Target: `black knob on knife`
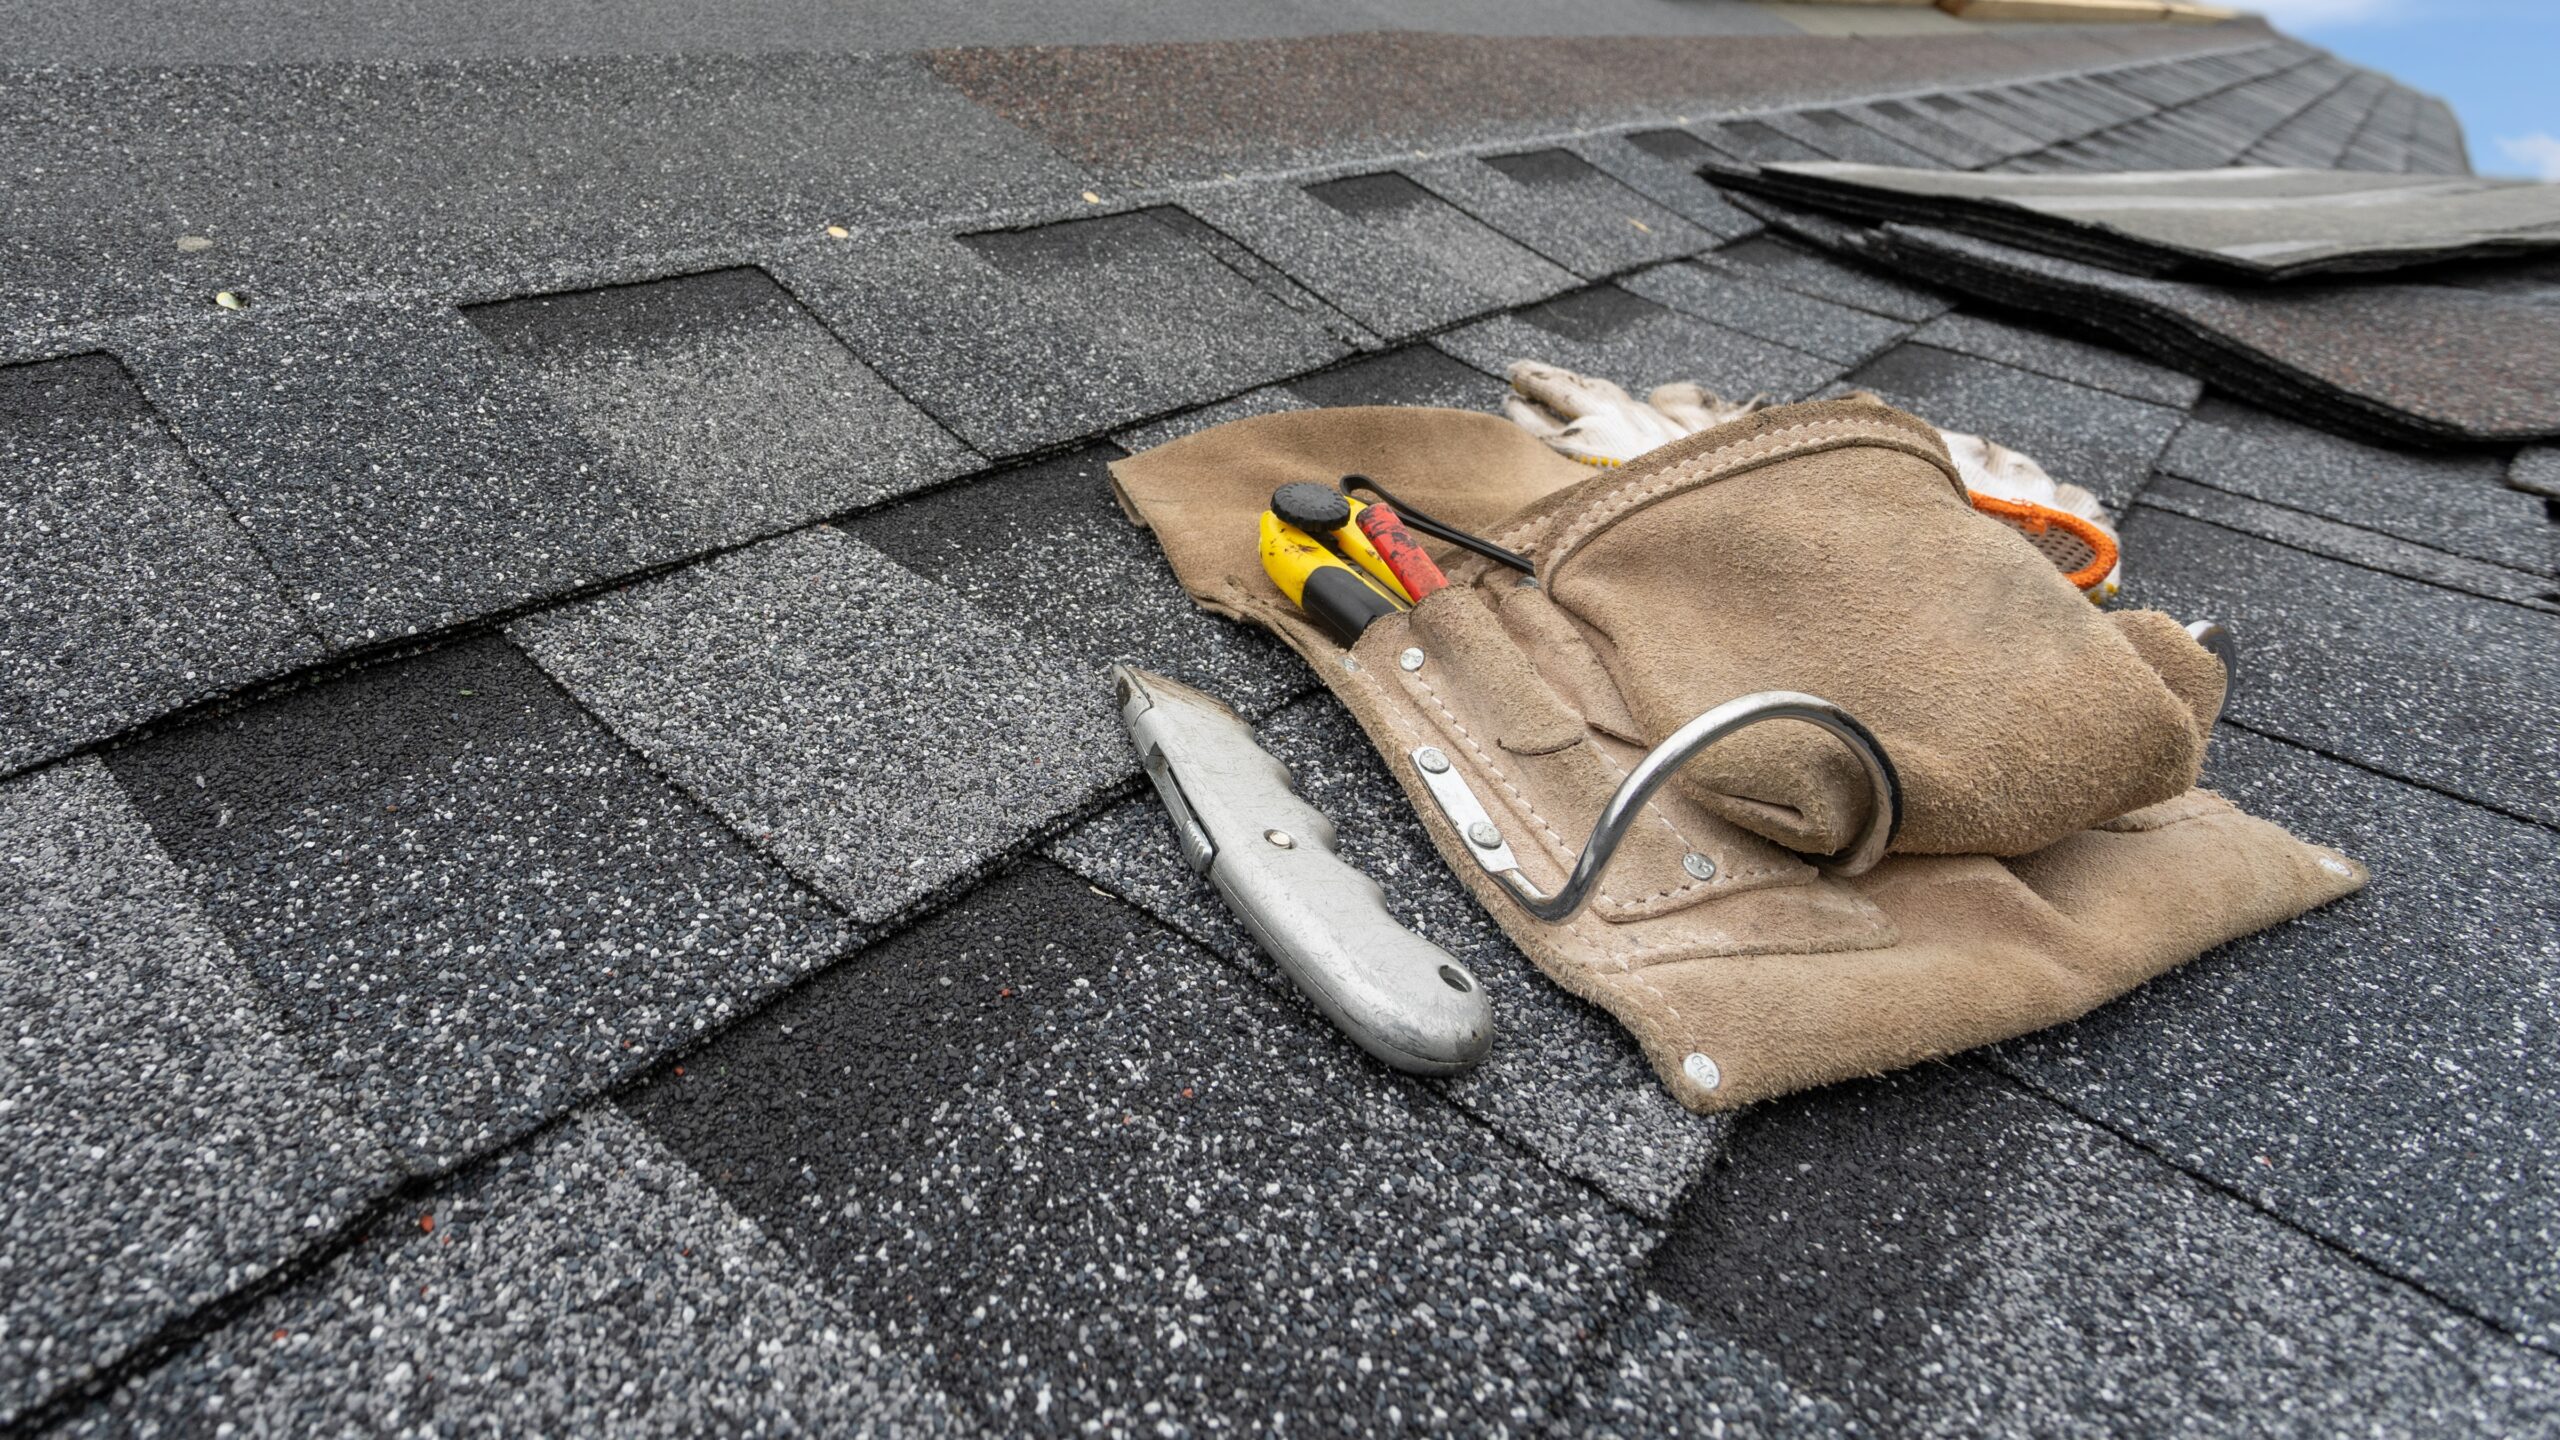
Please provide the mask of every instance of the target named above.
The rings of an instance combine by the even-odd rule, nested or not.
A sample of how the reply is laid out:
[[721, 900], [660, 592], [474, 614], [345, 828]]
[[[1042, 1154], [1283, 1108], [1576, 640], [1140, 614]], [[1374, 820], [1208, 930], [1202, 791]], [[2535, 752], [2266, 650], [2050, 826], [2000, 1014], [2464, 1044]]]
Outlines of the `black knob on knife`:
[[1351, 522], [1350, 502], [1334, 488], [1315, 482], [1294, 482], [1277, 487], [1271, 498], [1270, 508], [1282, 521], [1318, 538], [1329, 536]]

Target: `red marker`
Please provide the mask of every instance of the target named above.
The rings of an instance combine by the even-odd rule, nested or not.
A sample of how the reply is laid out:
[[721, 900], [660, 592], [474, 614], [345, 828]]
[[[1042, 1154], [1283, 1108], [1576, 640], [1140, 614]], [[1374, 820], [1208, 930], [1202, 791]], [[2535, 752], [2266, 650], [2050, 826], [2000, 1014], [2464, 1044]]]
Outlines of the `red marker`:
[[1357, 508], [1356, 523], [1409, 597], [1416, 603], [1448, 584], [1446, 576], [1412, 536], [1390, 505], [1374, 501]]

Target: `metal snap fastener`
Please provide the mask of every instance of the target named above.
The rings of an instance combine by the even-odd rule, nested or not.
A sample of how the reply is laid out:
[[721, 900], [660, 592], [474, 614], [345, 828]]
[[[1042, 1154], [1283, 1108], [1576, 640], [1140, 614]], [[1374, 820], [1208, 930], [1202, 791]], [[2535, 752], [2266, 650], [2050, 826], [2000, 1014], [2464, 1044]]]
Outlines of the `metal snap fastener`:
[[1692, 852], [1685, 855], [1682, 863], [1684, 871], [1694, 879], [1702, 882], [1712, 880], [1717, 872], [1717, 867], [1711, 859], [1699, 853]]
[[1693, 1052], [1686, 1056], [1682, 1067], [1685, 1075], [1703, 1089], [1714, 1090], [1720, 1086], [1721, 1074], [1719, 1066], [1705, 1053]]
[[1419, 647], [1403, 649], [1399, 657], [1399, 664], [1404, 671], [1411, 672], [1419, 671], [1425, 662], [1425, 654]]
[[1451, 767], [1449, 760], [1445, 753], [1435, 747], [1424, 747], [1416, 752], [1415, 759], [1419, 767], [1427, 773], [1436, 774], [1446, 773]]
[[1468, 828], [1467, 835], [1470, 841], [1481, 848], [1492, 849], [1502, 844], [1501, 832], [1490, 822], [1480, 820], [1472, 823]]
[[1264, 837], [1269, 844], [1284, 850], [1294, 848], [1295, 840], [1288, 832], [1274, 828], [1266, 830]]

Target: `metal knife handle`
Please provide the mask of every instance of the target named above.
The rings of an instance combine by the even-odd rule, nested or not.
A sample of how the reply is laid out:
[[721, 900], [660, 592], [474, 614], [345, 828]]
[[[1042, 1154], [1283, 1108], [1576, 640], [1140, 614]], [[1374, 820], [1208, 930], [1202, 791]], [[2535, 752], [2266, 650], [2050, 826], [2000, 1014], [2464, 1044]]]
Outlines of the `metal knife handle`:
[[[1477, 979], [1456, 958], [1395, 922], [1378, 884], [1338, 856], [1334, 826], [1293, 790], [1288, 770], [1259, 746], [1246, 724], [1226, 706], [1191, 688], [1126, 666], [1115, 668], [1124, 725], [1170, 813], [1187, 861], [1208, 879], [1265, 951], [1336, 1027], [1381, 1061], [1412, 1074], [1460, 1074], [1479, 1064], [1491, 1047], [1491, 1009]], [[1381, 805], [1404, 804], [1401, 791], [1390, 788], [1378, 798]]]

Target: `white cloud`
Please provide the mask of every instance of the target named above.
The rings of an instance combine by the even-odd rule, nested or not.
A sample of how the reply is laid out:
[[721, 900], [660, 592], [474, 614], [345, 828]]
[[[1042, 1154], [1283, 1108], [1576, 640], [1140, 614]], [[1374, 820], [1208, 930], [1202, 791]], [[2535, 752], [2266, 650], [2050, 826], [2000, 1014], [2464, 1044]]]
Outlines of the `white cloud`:
[[2518, 137], [2502, 137], [2496, 142], [2509, 161], [2543, 181], [2560, 183], [2560, 138], [2546, 131]]
[[2323, 25], [2356, 23], [2389, 17], [2400, 9], [2399, 0], [2234, 0], [2238, 7], [2256, 11], [2281, 28], [2299, 29]]

